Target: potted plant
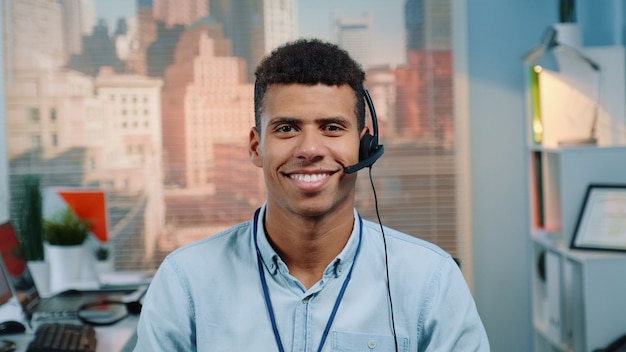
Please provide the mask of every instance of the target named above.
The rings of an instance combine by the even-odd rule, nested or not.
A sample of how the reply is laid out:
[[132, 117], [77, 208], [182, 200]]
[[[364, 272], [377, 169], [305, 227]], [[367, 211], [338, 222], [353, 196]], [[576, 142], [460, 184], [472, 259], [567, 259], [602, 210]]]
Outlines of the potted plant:
[[17, 215], [16, 224], [20, 241], [20, 252], [24, 259], [28, 261], [44, 261], [44, 251], [42, 225], [42, 197], [40, 187], [40, 180], [38, 176], [34, 175], [26, 175], [20, 181], [20, 186], [15, 195], [15, 205], [17, 209], [16, 214]]
[[94, 255], [95, 255], [97, 261], [105, 261], [109, 259], [110, 255], [110, 249], [108, 246], [102, 245], [98, 245], [94, 251]]
[[50, 282], [51, 290], [55, 291], [66, 288], [80, 279], [83, 251], [83, 245], [89, 234], [91, 221], [78, 218], [70, 208], [66, 207], [57, 213], [51, 219], [44, 219], [43, 226], [43, 232], [46, 243], [46, 256], [50, 266]]
[[42, 215], [42, 198], [40, 177], [37, 175], [29, 174], [20, 177], [15, 181], [19, 186], [12, 190], [12, 199], [14, 222], [19, 240], [19, 256], [25, 260], [34, 281], [40, 291], [45, 295], [49, 290], [49, 266], [45, 260], [44, 251], [43, 226]]
[[53, 216], [51, 219], [44, 219], [43, 227], [44, 231], [44, 238], [47, 243], [51, 245], [62, 246], [71, 246], [82, 245], [87, 238], [91, 225], [91, 221], [79, 219], [68, 206]]
[[113, 266], [112, 253], [111, 248], [107, 245], [102, 244], [98, 244], [93, 251], [94, 257], [96, 259], [95, 263], [95, 268], [96, 274], [99, 274], [107, 272], [113, 271]]

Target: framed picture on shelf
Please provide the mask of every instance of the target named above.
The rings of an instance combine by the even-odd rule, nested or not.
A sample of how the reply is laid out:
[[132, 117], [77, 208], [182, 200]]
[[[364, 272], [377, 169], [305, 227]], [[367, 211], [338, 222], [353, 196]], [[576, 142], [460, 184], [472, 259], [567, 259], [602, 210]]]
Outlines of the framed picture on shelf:
[[575, 249], [605, 250], [612, 251], [626, 251], [626, 185], [592, 184], [588, 186], [575, 229], [570, 248]]

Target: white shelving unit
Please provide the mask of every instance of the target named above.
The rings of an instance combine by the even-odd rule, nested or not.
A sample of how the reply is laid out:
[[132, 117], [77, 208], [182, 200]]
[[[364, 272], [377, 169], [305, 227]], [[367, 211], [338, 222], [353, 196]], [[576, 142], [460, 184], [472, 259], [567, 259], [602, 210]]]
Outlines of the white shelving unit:
[[531, 230], [533, 257], [532, 280], [533, 320], [535, 335], [535, 351], [591, 351], [605, 346], [626, 332], [626, 253], [570, 249], [570, 244], [589, 184], [626, 184], [626, 147], [600, 147], [594, 146], [559, 148], [544, 148], [532, 145], [529, 149], [530, 179]]

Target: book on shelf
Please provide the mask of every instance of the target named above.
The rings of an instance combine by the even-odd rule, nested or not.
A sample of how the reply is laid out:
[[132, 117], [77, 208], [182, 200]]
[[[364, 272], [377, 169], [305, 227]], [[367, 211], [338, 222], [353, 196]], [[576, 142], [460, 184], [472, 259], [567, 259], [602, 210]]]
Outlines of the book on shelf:
[[545, 223], [545, 218], [543, 181], [542, 160], [542, 153], [539, 151], [534, 151], [532, 154], [533, 163], [532, 166], [532, 170], [534, 190], [534, 196], [535, 226], [539, 228], [544, 227]]

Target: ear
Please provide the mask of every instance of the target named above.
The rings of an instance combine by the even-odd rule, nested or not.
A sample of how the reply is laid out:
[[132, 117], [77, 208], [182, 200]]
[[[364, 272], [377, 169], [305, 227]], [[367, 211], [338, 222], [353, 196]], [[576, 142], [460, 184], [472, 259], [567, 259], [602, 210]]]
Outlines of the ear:
[[362, 139], [365, 134], [369, 133], [369, 127], [367, 126], [366, 125], [360, 133], [359, 139]]
[[256, 128], [257, 127], [252, 127], [249, 134], [249, 156], [252, 163], [256, 166], [262, 168], [263, 166], [263, 162], [262, 157], [260, 151], [260, 134]]

